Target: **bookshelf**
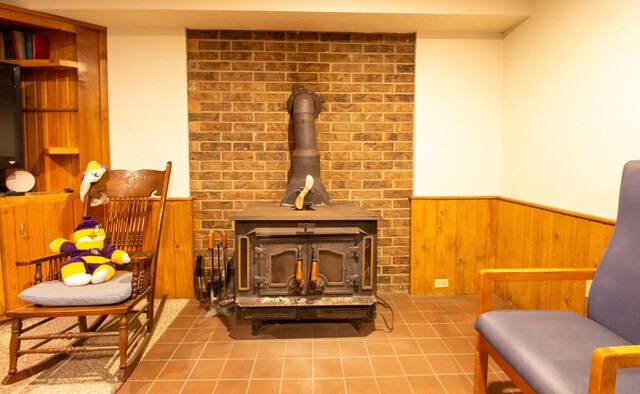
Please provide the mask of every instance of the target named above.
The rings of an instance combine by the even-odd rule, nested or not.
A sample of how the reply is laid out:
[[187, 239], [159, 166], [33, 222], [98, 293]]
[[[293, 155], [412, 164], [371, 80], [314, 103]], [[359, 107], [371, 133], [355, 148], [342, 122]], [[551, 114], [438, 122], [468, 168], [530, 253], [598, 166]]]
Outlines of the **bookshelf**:
[[109, 148], [106, 58], [106, 28], [57, 16], [0, 4], [0, 31], [5, 35], [15, 31], [40, 37], [49, 43], [49, 59], [4, 59], [0, 61], [19, 65], [21, 75], [23, 135], [26, 169], [36, 177], [35, 192], [62, 192], [65, 188], [78, 189], [82, 172], [89, 161], [96, 160], [109, 167], [110, 152]]

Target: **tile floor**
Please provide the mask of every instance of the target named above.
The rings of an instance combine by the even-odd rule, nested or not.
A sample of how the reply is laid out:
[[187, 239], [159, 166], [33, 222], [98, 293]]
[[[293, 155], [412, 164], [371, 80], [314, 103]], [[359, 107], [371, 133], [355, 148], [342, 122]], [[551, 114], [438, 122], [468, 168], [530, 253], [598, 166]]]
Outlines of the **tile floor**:
[[[206, 317], [207, 305], [191, 300], [149, 352], [117, 394], [169, 393], [282, 393], [332, 393], [471, 393], [473, 376], [475, 296], [413, 296], [405, 294], [383, 294], [379, 296], [393, 308], [393, 329], [388, 333], [383, 318], [391, 324], [392, 314], [378, 304], [378, 316], [374, 322], [363, 323], [360, 334], [348, 323], [331, 322], [264, 324], [257, 336], [251, 336], [251, 324], [247, 321], [238, 322], [235, 318]], [[518, 392], [497, 366], [492, 365], [490, 393]]]

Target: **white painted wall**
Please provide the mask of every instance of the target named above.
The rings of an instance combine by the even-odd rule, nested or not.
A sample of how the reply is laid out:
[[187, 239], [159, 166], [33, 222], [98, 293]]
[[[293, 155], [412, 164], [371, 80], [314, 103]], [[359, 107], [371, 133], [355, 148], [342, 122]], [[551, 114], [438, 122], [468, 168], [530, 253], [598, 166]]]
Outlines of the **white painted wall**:
[[611, 218], [615, 218], [621, 170], [627, 160], [640, 158], [640, 22], [640, 2], [621, 0], [564, 0], [537, 2], [533, 15], [504, 40], [504, 78], [501, 182], [500, 195], [570, 210]]
[[494, 37], [430, 36], [419, 34], [417, 38], [416, 57], [414, 196], [462, 196], [497, 195], [499, 191], [502, 64], [502, 40]]
[[186, 46], [185, 29], [177, 28], [108, 28], [108, 44], [109, 112], [111, 155], [111, 167], [116, 168], [128, 168], [135, 169], [146, 168], [163, 169], [166, 161], [171, 160], [173, 165], [168, 196], [185, 197], [190, 195], [189, 182], [188, 122], [187, 95]]

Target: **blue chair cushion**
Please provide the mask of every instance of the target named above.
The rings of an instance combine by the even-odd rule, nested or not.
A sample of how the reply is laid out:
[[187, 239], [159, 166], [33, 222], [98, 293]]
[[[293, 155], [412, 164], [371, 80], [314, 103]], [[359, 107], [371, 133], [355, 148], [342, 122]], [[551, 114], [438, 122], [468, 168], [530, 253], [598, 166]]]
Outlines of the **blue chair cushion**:
[[[477, 318], [475, 328], [531, 387], [538, 393], [588, 393], [592, 352], [596, 347], [627, 345], [632, 344], [601, 325], [579, 314], [563, 311], [529, 310], [503, 310], [484, 313]], [[638, 393], [640, 389], [640, 368], [618, 370], [616, 386], [616, 393]]]
[[72, 306], [105, 305], [119, 303], [129, 298], [132, 293], [132, 272], [117, 272], [109, 281], [99, 284], [90, 284], [83, 286], [77, 286], [73, 287], [65, 285], [62, 281], [57, 280], [47, 281], [26, 289], [19, 294], [19, 298], [25, 301], [44, 306]]

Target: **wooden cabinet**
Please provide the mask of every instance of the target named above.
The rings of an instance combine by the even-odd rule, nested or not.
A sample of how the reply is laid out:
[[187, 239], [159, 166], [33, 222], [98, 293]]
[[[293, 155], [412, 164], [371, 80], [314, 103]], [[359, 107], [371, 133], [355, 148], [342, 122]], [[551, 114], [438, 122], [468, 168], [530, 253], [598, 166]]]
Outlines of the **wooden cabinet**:
[[45, 191], [60, 192], [67, 188], [77, 189], [80, 183], [80, 176], [89, 161], [95, 160], [109, 167], [110, 153], [109, 149], [107, 84], [106, 29], [98, 26], [0, 4], [0, 28], [3, 32], [18, 31], [34, 33], [50, 42], [50, 59], [4, 60], [1, 61], [20, 65], [23, 115], [24, 144], [26, 169], [36, 177], [35, 191]]

